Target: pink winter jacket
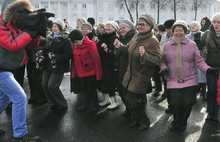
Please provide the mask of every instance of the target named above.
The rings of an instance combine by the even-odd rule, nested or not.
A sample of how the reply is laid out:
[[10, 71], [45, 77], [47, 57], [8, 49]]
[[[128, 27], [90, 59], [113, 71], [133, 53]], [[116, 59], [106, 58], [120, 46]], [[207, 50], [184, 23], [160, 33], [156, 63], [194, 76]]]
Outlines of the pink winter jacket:
[[167, 77], [167, 88], [169, 89], [184, 88], [186, 87], [198, 85], [198, 79], [197, 72], [195, 67], [197, 66], [201, 71], [206, 72], [207, 69], [210, 68], [205, 62], [203, 58], [203, 57], [200, 56], [200, 53], [197, 46], [195, 42], [190, 40], [186, 37], [182, 42], [182, 64], [183, 76], [180, 81], [176, 74], [176, 54], [177, 46], [174, 40], [172, 40], [168, 42], [164, 45], [164, 48], [162, 54], [162, 62], [160, 66], [161, 70], [161, 71], [166, 68], [169, 70], [168, 76]]

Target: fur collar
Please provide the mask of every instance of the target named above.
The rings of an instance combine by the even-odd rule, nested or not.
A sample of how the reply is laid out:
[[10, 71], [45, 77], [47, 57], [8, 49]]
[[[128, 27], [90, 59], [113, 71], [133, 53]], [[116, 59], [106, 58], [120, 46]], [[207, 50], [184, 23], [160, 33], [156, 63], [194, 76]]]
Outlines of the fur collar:
[[50, 41], [60, 42], [61, 41], [64, 39], [68, 38], [69, 34], [66, 30], [62, 30], [64, 31], [60, 31], [62, 32], [56, 37], [53, 36], [54, 33], [52, 32], [47, 36], [47, 40]]

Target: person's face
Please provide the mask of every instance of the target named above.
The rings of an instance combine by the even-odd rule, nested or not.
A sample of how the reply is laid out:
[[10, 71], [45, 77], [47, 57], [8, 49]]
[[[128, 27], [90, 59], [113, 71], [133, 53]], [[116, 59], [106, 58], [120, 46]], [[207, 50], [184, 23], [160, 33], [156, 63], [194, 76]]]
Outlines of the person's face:
[[81, 46], [83, 43], [83, 39], [81, 40], [75, 40], [74, 43], [73, 41], [74, 45]]
[[109, 34], [115, 32], [115, 31], [114, 27], [110, 24], [107, 24], [106, 27], [106, 33]]
[[166, 31], [168, 36], [172, 36], [173, 34], [172, 30], [170, 29], [172, 28], [166, 28]]
[[120, 33], [123, 37], [130, 31], [130, 30], [131, 29], [126, 26], [122, 26], [124, 25], [120, 26], [120, 30], [119, 28]]
[[99, 26], [98, 25], [97, 31], [98, 29], [99, 33], [104, 33], [105, 31], [105, 29]]
[[206, 22], [206, 20], [202, 20], [201, 25], [204, 26]]
[[139, 19], [137, 25], [137, 29], [139, 33], [145, 33], [151, 30], [151, 27], [147, 24], [145, 20]]
[[186, 36], [186, 32], [185, 34], [184, 30], [182, 26], [178, 26], [178, 25], [174, 27], [174, 33], [173, 33], [175, 41], [176, 40], [181, 40], [185, 38]]
[[81, 26], [82, 24], [80, 20], [78, 18], [77, 22], [77, 26]]
[[86, 36], [89, 32], [90, 34], [90, 30], [86, 27], [82, 26], [84, 27], [82, 28], [81, 29], [83, 36]]
[[193, 24], [195, 23], [191, 24], [190, 28], [191, 32], [195, 32], [199, 31], [199, 27], [195, 24]]
[[212, 23], [213, 27], [215, 31], [216, 32], [220, 32], [220, 21], [216, 20], [213, 20]]
[[60, 32], [59, 28], [57, 24], [53, 24], [52, 27], [52, 32], [55, 33], [60, 33]]

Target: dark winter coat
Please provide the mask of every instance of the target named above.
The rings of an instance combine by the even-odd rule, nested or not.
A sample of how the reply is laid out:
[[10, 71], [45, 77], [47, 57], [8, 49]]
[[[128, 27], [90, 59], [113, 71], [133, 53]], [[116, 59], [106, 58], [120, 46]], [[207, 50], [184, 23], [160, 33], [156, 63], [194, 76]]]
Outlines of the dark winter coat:
[[[115, 60], [115, 56], [114, 54], [115, 48], [113, 44], [115, 40], [119, 38], [116, 32], [114, 32], [110, 34], [105, 33], [97, 45], [98, 46], [98, 50], [101, 58], [102, 67], [104, 79], [101, 82], [99, 88], [101, 91], [105, 91], [114, 90], [116, 86], [117, 85], [115, 85], [118, 81], [114, 79], [114, 73], [115, 65], [114, 67]], [[103, 48], [101, 47], [102, 43], [104, 43], [106, 44], [108, 48], [108, 52], [105, 52]]]

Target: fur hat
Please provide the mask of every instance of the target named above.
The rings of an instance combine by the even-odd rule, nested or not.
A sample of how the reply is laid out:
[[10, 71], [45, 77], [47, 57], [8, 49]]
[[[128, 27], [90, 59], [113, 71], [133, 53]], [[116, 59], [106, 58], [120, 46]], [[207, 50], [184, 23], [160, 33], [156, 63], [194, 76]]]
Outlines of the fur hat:
[[129, 20], [120, 20], [120, 22], [119, 27], [124, 26], [128, 27], [130, 29], [135, 29], [135, 27], [133, 23]]
[[64, 30], [65, 26], [65, 24], [63, 20], [61, 19], [55, 19], [57, 20], [53, 21], [53, 24], [57, 24], [60, 29], [60, 30]]
[[86, 19], [82, 17], [81, 17], [76, 20], [79, 20], [82, 24], [85, 23], [86, 23]]
[[87, 20], [93, 27], [95, 23], [95, 19], [91, 17], [90, 16]]
[[104, 28], [106, 27], [105, 23], [99, 23], [98, 27], [106, 29]]
[[87, 29], [88, 27], [89, 31], [92, 31], [92, 27], [90, 23], [88, 22], [84, 23], [81, 25], [81, 31], [82, 29], [82, 28], [86, 27]]
[[112, 21], [109, 21], [105, 24], [108, 25], [108, 24], [113, 26], [113, 28], [117, 31], [119, 28], [118, 24], [116, 23], [118, 22]]
[[220, 21], [220, 13], [215, 13], [212, 18], [212, 23], [213, 21], [214, 20]]
[[12, 18], [20, 11], [22, 11], [26, 9], [30, 11], [32, 11], [32, 5], [30, 1], [28, 0], [3, 0], [2, 2], [1, 13], [3, 16], [3, 21], [8, 22], [6, 23], [11, 23]]
[[150, 15], [146, 13], [144, 14], [143, 14], [137, 19], [142, 19], [146, 21], [149, 26], [151, 26], [152, 29], [155, 25], [156, 23], [156, 22], [154, 18]]
[[168, 19], [170, 20], [166, 20], [164, 23], [164, 27], [167, 29], [170, 29], [173, 25], [175, 22], [176, 21], [172, 19]]
[[188, 27], [186, 22], [182, 20], [177, 20], [173, 25], [171, 28], [172, 32], [174, 32], [175, 25], [176, 26], [182, 26], [184, 30], [185, 33], [187, 33], [187, 29]]
[[201, 28], [201, 26], [200, 22], [196, 21], [192, 21], [191, 24], [192, 26], [192, 24], [196, 24], [198, 27], [200, 31]]
[[76, 29], [74, 29], [69, 35], [69, 37], [73, 43], [75, 40], [82, 40], [83, 39], [83, 35], [81, 31]]

